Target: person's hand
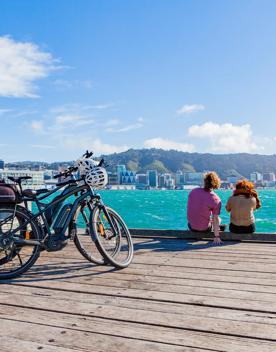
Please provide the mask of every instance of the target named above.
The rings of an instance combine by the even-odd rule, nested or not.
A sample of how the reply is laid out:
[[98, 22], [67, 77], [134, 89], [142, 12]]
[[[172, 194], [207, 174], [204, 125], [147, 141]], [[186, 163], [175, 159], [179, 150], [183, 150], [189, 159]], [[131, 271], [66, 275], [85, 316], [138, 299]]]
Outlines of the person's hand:
[[213, 244], [216, 245], [221, 245], [223, 243], [219, 236], [215, 236], [214, 241], [213, 239]]

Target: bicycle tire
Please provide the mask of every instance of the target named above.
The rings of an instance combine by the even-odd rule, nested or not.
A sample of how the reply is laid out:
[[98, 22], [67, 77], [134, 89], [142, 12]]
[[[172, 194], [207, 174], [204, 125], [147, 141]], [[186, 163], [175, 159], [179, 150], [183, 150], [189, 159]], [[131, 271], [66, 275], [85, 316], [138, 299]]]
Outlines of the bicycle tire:
[[[40, 254], [40, 245], [17, 245], [13, 242], [13, 247], [9, 249], [10, 253], [6, 250], [0, 250], [0, 280], [11, 279], [17, 277], [21, 275], [32, 267], [38, 258]], [[4, 234], [3, 230], [6, 223], [4, 222], [3, 217], [5, 213], [9, 213], [13, 218], [12, 223], [13, 225], [15, 217], [19, 223], [27, 222], [26, 227], [28, 224], [31, 234], [32, 240], [41, 240], [41, 232], [38, 225], [35, 221], [30, 218], [30, 214], [24, 207], [20, 206], [16, 206], [16, 210], [13, 206], [6, 205], [2, 205], [0, 208], [0, 236]], [[26, 246], [27, 250], [31, 247], [33, 248], [28, 260], [23, 264], [22, 259], [22, 251]], [[17, 256], [20, 266], [15, 269], [5, 270], [5, 265], [11, 263]], [[20, 237], [24, 231], [20, 230], [18, 236]], [[4, 257], [2, 256], [4, 253]]]
[[[96, 206], [93, 210], [90, 223], [92, 228], [95, 244], [102, 255], [110, 264], [119, 269], [128, 267], [131, 262], [133, 258], [133, 252], [134, 252], [132, 239], [128, 229], [126, 225], [123, 220], [117, 212], [112, 209], [108, 207], [104, 208], [100, 206]], [[105, 217], [105, 225], [108, 224], [111, 228], [99, 230], [99, 224], [103, 223], [100, 217], [101, 213], [105, 216], [104, 209], [108, 214], [116, 231], [115, 235], [109, 220]], [[110, 240], [116, 243], [110, 251], [104, 246]], [[107, 230], [110, 234], [111, 230], [112, 232], [111, 236], [106, 236]], [[126, 258], [123, 254], [126, 253]], [[126, 252], [125, 249], [127, 249], [127, 253]]]
[[[91, 212], [88, 206], [82, 203], [77, 209], [73, 219], [73, 224], [74, 224], [71, 228], [70, 234], [73, 238], [74, 243], [76, 247], [82, 256], [88, 261], [98, 265], [103, 265], [107, 264], [105, 259], [102, 256], [94, 242], [90, 232], [90, 227], [89, 223], [90, 219], [90, 214], [86, 218], [86, 213], [84, 208], [87, 207], [90, 213]], [[81, 213], [83, 219], [78, 218]], [[99, 253], [99, 256], [96, 256], [96, 253]], [[71, 232], [74, 231], [74, 234]], [[89, 238], [89, 242], [87, 241]], [[79, 223], [82, 222], [82, 224]]]

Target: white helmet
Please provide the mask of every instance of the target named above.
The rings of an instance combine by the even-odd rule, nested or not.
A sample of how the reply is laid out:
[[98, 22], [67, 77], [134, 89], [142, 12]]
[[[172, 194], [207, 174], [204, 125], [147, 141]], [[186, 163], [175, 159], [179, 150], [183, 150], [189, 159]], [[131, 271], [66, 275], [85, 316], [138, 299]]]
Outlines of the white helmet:
[[87, 173], [85, 179], [86, 183], [91, 187], [95, 189], [99, 189], [104, 187], [107, 183], [108, 181], [108, 177], [107, 173], [105, 169], [101, 167], [95, 167]]
[[88, 173], [94, 168], [98, 165], [98, 162], [97, 162], [92, 159], [81, 158], [77, 160], [76, 163], [77, 166], [80, 174], [80, 176], [84, 176]]

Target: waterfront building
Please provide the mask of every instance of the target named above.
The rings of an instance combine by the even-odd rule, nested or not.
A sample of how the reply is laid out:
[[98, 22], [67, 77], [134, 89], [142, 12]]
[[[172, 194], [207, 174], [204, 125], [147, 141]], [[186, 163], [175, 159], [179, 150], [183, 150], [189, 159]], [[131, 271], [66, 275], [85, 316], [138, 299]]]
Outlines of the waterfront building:
[[16, 178], [24, 176], [30, 176], [31, 178], [32, 179], [24, 180], [23, 187], [26, 188], [39, 188], [44, 186], [44, 172], [42, 171], [22, 170], [17, 170], [3, 169], [5, 170], [0, 170], [0, 179], [2, 179], [6, 181], [7, 182], [12, 182], [8, 180], [8, 176], [12, 177], [16, 177]]
[[263, 181], [274, 182], [276, 181], [275, 174], [276, 173], [270, 172], [268, 173], [264, 173], [263, 176]]
[[117, 165], [116, 167], [117, 179], [117, 183], [120, 184], [122, 183], [122, 173], [126, 172], [127, 170], [125, 165]]
[[136, 188], [147, 188], [148, 184], [148, 175], [146, 174], [136, 174]]
[[257, 183], [263, 181], [263, 175], [261, 173], [257, 172], [254, 172], [250, 174], [250, 181], [255, 182], [253, 183]]
[[4, 169], [5, 165], [4, 161], [0, 159], [0, 169]]
[[176, 173], [176, 186], [183, 186], [185, 183], [185, 176], [181, 170], [178, 170]]
[[149, 187], [153, 188], [157, 188], [158, 186], [158, 175], [157, 170], [149, 170], [147, 171], [148, 183]]
[[235, 175], [231, 175], [227, 177], [227, 180], [228, 184], [236, 184], [238, 180], [239, 181], [241, 178], [239, 176]]
[[136, 183], [135, 172], [128, 170], [121, 172], [120, 175], [120, 184], [134, 184]]
[[175, 187], [175, 181], [170, 173], [164, 173], [159, 176], [159, 187], [162, 188], [174, 189]]
[[111, 185], [115, 185], [119, 184], [118, 177], [117, 173], [114, 173], [108, 172], [108, 184]]
[[185, 184], [193, 185], [197, 185], [199, 186], [203, 184], [204, 173], [202, 172], [187, 172], [185, 173], [184, 174]]

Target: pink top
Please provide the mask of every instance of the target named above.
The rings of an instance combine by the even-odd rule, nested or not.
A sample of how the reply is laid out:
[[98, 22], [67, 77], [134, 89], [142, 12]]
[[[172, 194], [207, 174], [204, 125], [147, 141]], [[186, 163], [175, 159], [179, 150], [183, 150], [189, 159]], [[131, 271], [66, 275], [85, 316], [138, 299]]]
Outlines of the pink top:
[[212, 191], [207, 191], [203, 188], [194, 188], [190, 193], [188, 198], [187, 215], [188, 221], [193, 230], [203, 231], [209, 228], [210, 223], [210, 219], [211, 215], [219, 215], [221, 208], [221, 201], [219, 197]]

